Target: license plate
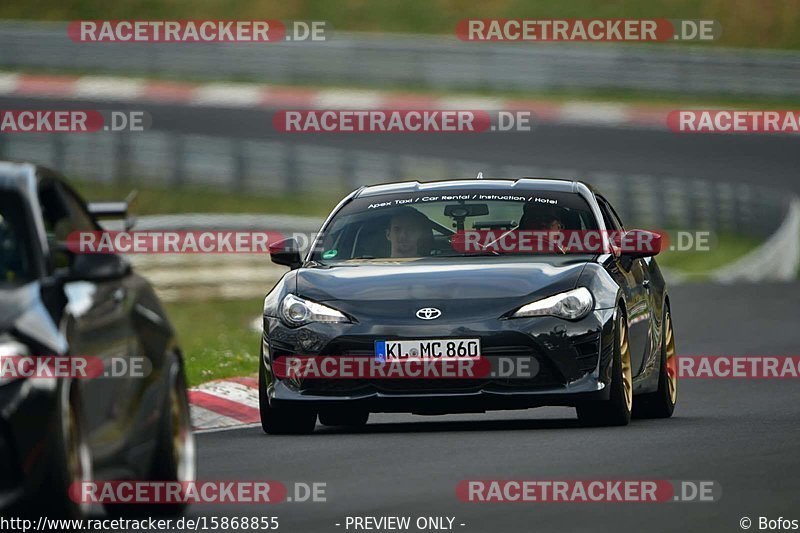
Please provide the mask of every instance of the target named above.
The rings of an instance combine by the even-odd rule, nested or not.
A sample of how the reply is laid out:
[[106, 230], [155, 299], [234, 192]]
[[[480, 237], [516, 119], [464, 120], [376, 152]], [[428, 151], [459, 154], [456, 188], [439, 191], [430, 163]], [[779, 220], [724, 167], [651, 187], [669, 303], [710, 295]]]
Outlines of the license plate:
[[480, 339], [450, 339], [403, 340], [383, 340], [375, 341], [375, 353], [377, 361], [382, 362], [395, 360], [416, 359], [437, 359], [445, 357], [456, 358], [476, 358], [480, 356]]

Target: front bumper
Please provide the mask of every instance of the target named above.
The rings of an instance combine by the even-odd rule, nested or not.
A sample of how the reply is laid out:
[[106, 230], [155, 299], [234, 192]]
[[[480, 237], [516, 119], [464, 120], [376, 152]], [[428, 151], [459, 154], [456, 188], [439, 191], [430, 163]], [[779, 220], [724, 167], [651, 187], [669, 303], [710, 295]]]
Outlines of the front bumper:
[[[480, 320], [448, 324], [312, 324], [298, 328], [288, 328], [275, 318], [264, 317], [263, 352], [268, 401], [274, 407], [301, 405], [316, 409], [343, 406], [377, 412], [408, 412], [430, 414], [528, 408], [547, 405], [571, 405], [607, 399], [611, 372], [614, 309], [596, 310], [577, 322], [548, 317]], [[490, 359], [534, 358], [537, 370], [535, 375], [524, 377], [489, 376], [479, 379], [280, 379], [272, 372], [272, 362], [287, 356], [374, 357], [375, 340], [442, 338], [474, 338], [481, 338], [481, 356]]]

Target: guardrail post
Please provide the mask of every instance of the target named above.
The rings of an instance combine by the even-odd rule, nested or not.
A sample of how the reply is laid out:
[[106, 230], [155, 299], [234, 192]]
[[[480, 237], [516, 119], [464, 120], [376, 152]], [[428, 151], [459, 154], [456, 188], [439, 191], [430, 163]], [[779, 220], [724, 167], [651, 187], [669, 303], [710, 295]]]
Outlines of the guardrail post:
[[246, 189], [248, 163], [246, 151], [246, 142], [240, 139], [236, 139], [233, 143], [234, 161], [234, 188], [238, 191], [242, 191]]
[[400, 155], [392, 153], [389, 157], [390, 179], [397, 180], [404, 179], [402, 159]]
[[66, 149], [65, 134], [61, 133], [52, 134], [53, 144], [53, 166], [60, 171], [65, 171], [66, 155]]
[[632, 227], [640, 223], [636, 217], [635, 200], [632, 189], [634, 179], [626, 175], [621, 175], [616, 178], [619, 183], [618, 190], [620, 193], [621, 201], [618, 207], [619, 214], [624, 224], [627, 224]]
[[701, 184], [702, 186], [701, 180], [695, 179], [687, 183], [687, 187], [684, 191], [684, 197], [683, 201], [687, 204], [687, 227], [690, 229], [695, 230], [700, 227], [700, 207], [697, 192], [702, 190]]
[[292, 193], [301, 189], [300, 178], [298, 172], [298, 160], [297, 147], [291, 143], [286, 143], [284, 153], [285, 179], [285, 193]]
[[172, 185], [176, 187], [182, 186], [185, 180], [185, 140], [182, 134], [176, 134], [171, 137], [172, 149], [173, 168], [172, 179]]
[[355, 156], [355, 152], [351, 150], [345, 150], [341, 152], [342, 156], [340, 167], [342, 184], [347, 191], [354, 190], [356, 181], [355, 177], [356, 171]]
[[664, 185], [665, 184], [664, 180], [653, 180], [649, 189], [649, 194], [653, 195], [655, 206], [654, 213], [654, 224], [657, 229], [661, 231], [666, 229], [667, 221], [667, 196]]
[[118, 132], [114, 139], [114, 158], [113, 162], [114, 166], [113, 177], [114, 181], [118, 183], [124, 181], [130, 177], [130, 139], [128, 134], [124, 132]]

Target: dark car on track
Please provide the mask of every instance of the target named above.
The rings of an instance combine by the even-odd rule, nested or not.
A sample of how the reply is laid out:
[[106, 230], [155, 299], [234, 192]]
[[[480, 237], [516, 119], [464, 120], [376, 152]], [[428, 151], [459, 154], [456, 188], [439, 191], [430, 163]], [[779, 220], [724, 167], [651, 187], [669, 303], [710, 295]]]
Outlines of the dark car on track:
[[[17, 371], [0, 375], [0, 509], [47, 515], [81, 516], [91, 509], [67, 496], [73, 483], [124, 479], [174, 481], [194, 479], [195, 460], [182, 358], [173, 330], [151, 285], [133, 271], [125, 258], [112, 254], [72, 254], [64, 241], [73, 232], [99, 230], [98, 217], [125, 216], [125, 203], [86, 204], [57, 173], [31, 164], [0, 162], [0, 360], [7, 371], [10, 358], [33, 360], [89, 360], [103, 363], [93, 378], [77, 372], [24, 374]], [[182, 506], [165, 506], [160, 511], [178, 512]]]
[[[589, 425], [626, 425], [632, 416], [660, 418], [672, 416], [676, 400], [675, 345], [666, 284], [653, 256], [658, 252], [659, 236], [642, 230], [626, 230], [614, 209], [602, 195], [580, 181], [525, 178], [514, 180], [462, 180], [424, 183], [408, 182], [363, 187], [347, 196], [328, 217], [311, 247], [302, 256], [294, 239], [275, 244], [271, 250], [273, 261], [291, 268], [265, 298], [260, 369], [261, 424], [266, 433], [300, 433], [313, 431], [318, 416], [323, 425], [356, 426], [366, 424], [370, 412], [457, 413], [554, 405], [574, 406], [581, 421]], [[373, 373], [293, 374], [284, 371], [292, 363], [345, 357], [369, 359], [372, 370], [386, 364], [445, 359], [449, 356], [488, 361], [489, 372], [478, 375], [389, 379]], [[529, 230], [545, 235], [539, 246], [503, 248], [496, 243]], [[576, 247], [556, 237], [567, 234], [599, 237], [600, 247]], [[528, 373], [504, 374], [497, 371], [503, 364], [534, 369]], [[623, 246], [623, 242], [653, 242], [651, 246]], [[479, 248], [463, 246], [473, 235]]]

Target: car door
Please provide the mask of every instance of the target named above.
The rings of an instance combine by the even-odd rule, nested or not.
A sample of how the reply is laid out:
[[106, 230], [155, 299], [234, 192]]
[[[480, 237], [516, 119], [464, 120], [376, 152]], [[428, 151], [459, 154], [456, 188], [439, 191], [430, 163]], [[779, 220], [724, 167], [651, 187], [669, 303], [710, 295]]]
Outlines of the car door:
[[[635, 258], [622, 254], [613, 260], [612, 274], [625, 293], [627, 305], [632, 370], [634, 377], [640, 372], [649, 355], [651, 341], [650, 337], [651, 333], [652, 308], [650, 294], [650, 283], [647, 266], [642, 258]], [[625, 230], [618, 216], [611, 206], [603, 197], [598, 195], [597, 199], [606, 226], [609, 231], [615, 231], [624, 232]]]
[[[63, 290], [66, 301], [64, 317], [61, 325], [69, 342], [71, 355], [102, 359], [104, 372], [111, 374], [121, 371], [130, 360], [133, 340], [133, 331], [130, 319], [128, 286], [130, 282], [129, 274], [118, 278], [97, 280], [74, 279], [64, 282]], [[118, 377], [105, 376], [77, 381], [82, 396], [90, 444], [92, 448], [96, 472], [102, 477], [104, 468], [113, 463], [120, 454], [124, 453], [133, 385], [131, 376], [122, 375]], [[48, 238], [51, 243], [65, 242], [70, 233], [80, 231], [95, 231], [99, 228], [76, 193], [59, 180], [44, 178], [40, 180], [39, 197]], [[66, 253], [55, 251], [53, 255], [54, 268], [66, 268], [70, 260]]]

